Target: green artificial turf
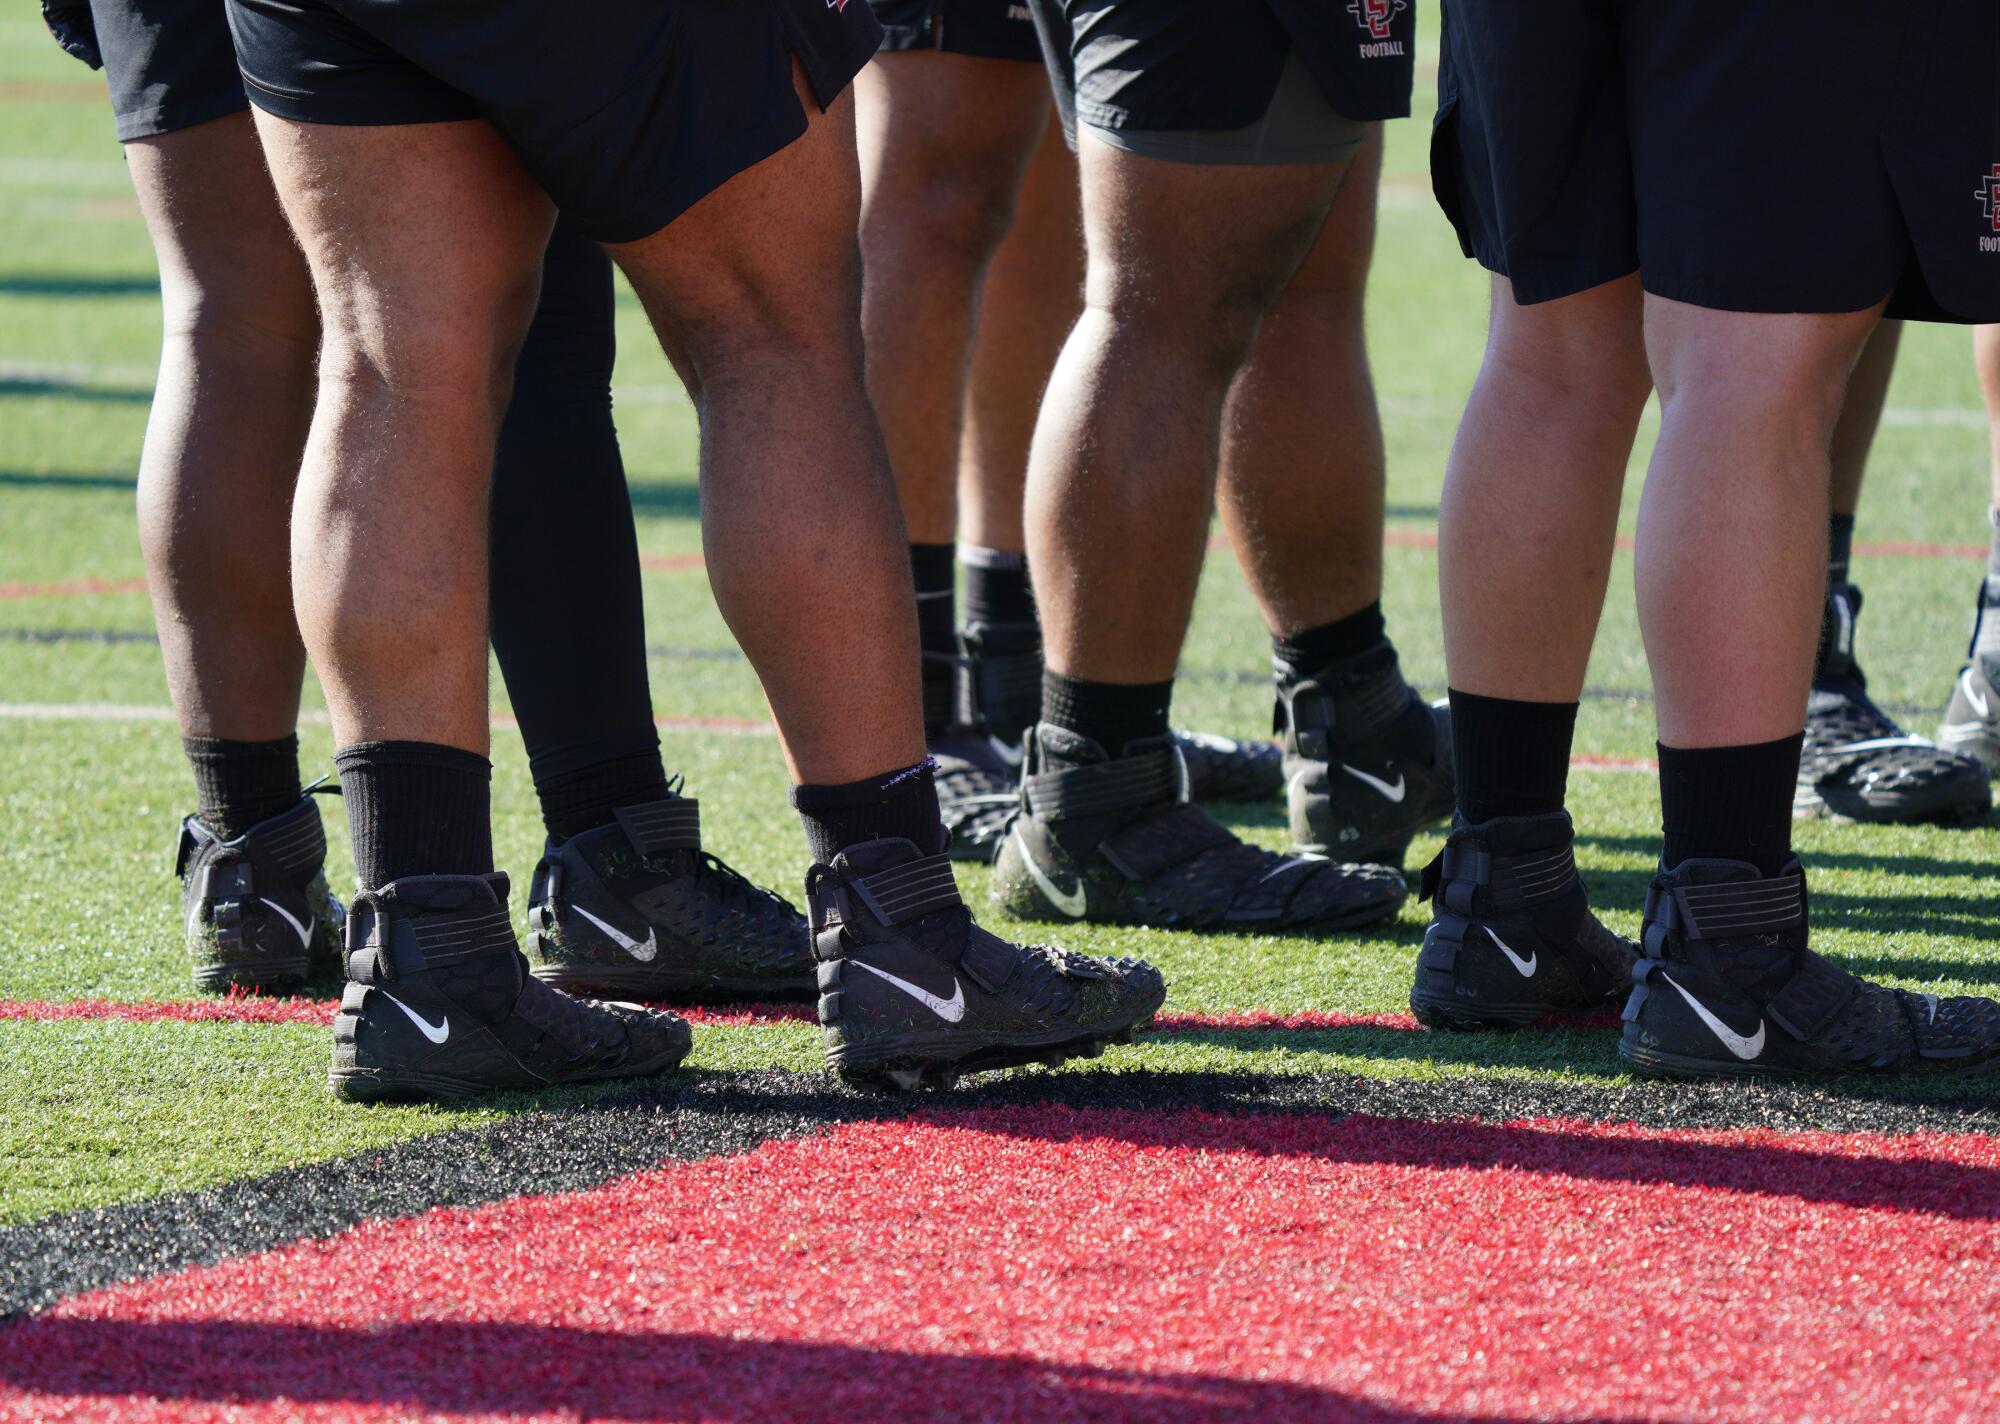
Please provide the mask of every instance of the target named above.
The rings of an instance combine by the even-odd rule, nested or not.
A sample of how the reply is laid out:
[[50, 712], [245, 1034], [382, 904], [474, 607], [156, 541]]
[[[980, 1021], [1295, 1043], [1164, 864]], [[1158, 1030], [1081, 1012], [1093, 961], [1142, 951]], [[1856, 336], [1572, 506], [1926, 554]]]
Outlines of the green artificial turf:
[[[0, 18], [0, 587], [139, 578], [132, 489], [160, 328], [151, 257], [96, 78], [57, 52], [30, 11]], [[79, 714], [0, 719], [0, 1000], [187, 997], [170, 854], [176, 822], [191, 801], [142, 592], [0, 597], [0, 710], [60, 704]], [[0, 1021], [0, 1222], [187, 1187], [465, 1125], [522, 1108], [523, 1098], [468, 1111], [340, 1107], [323, 1090], [324, 1033], [314, 1028], [206, 1024]], [[1433, 530], [1444, 458], [1482, 347], [1486, 286], [1429, 200], [1423, 121], [1393, 125], [1369, 321], [1390, 457], [1391, 529]], [[2000, 988], [1995, 831], [1808, 825], [1798, 839], [1813, 869], [1816, 944], [1849, 967], [1901, 983], [1953, 991]], [[1412, 904], [1386, 933], [1318, 938], [1065, 928], [1059, 938], [1080, 950], [1146, 954], [1169, 973], [1172, 1010], [1400, 1011], [1424, 915]], [[1911, 329], [1861, 514], [1859, 540], [1984, 544], [1984, 434], [1963, 330]], [[1611, 1035], [1572, 1032], [1443, 1038], [1386, 1030], [1272, 1034], [1229, 1030], [1165, 1039], [1109, 1055], [1107, 1065], [1397, 1076], [1512, 1074], [1617, 1078]], [[1860, 556], [1854, 569], [1869, 598], [1858, 644], [1878, 695], [1919, 731], [1931, 731], [1961, 651], [1977, 560]], [[630, 294], [621, 292], [618, 411], [643, 553], [664, 558], [700, 552], [693, 419]], [[805, 853], [771, 737], [676, 729], [666, 735], [669, 764], [687, 773], [713, 846], [746, 872], [797, 897]], [[695, 567], [645, 575], [654, 701], [662, 719], [764, 720], [763, 702]], [[1243, 736], [1269, 727], [1266, 638], [1230, 555], [1214, 553], [1207, 569], [1175, 706], [1181, 724]], [[1582, 866], [1611, 922], [1634, 929], [1659, 823], [1650, 776], [1582, 771], [1572, 781]], [[1652, 724], [1625, 554], [1619, 555], [1578, 734], [1578, 752], [1628, 760], [1652, 755]], [[1434, 695], [1444, 682], [1432, 551], [1400, 544], [1387, 553], [1386, 608], [1408, 672]], [[503, 727], [495, 737], [496, 846], [522, 897], [541, 838], [518, 738]], [[808, 1025], [702, 1030], [697, 1066], [811, 1068], [818, 1060]], [[308, 687], [303, 741], [309, 775], [325, 769], [331, 746], [317, 687]], [[1275, 806], [1225, 809], [1224, 817], [1267, 845], [1283, 843], [1283, 813]], [[331, 802], [332, 879], [351, 880], [343, 825]], [[1651, 420], [1629, 482], [1623, 528], [1630, 533]], [[972, 867], [963, 880], [978, 903], [986, 872]]]

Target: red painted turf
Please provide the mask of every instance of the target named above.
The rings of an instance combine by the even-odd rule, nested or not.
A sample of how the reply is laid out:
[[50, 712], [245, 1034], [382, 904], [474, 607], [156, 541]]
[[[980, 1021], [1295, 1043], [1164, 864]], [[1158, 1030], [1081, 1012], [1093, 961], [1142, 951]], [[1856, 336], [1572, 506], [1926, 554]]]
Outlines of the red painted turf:
[[366, 1225], [339, 1238], [91, 1294], [0, 1333], [0, 1418], [24, 1420], [693, 1419], [741, 1421], [1257, 1420], [1977, 1420], [2000, 1413], [2000, 1142], [1992, 1138], [1664, 1131], [1549, 1121], [1501, 1124], [1123, 1113], [1035, 1107], [871, 1123], [643, 1174], [601, 1189]]

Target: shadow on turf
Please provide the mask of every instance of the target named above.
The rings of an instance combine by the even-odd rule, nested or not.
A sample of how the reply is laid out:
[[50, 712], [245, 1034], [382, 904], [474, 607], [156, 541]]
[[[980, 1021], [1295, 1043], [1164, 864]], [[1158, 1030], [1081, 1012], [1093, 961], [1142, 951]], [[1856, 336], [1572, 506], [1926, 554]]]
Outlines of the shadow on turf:
[[[1306, 1384], [1059, 1362], [1018, 1355], [927, 1353], [852, 1345], [663, 1331], [603, 1330], [481, 1321], [416, 1321], [377, 1329], [217, 1320], [38, 1319], [9, 1330], [0, 1375], [10, 1389], [57, 1397], [118, 1397], [284, 1410], [306, 1404], [378, 1410], [398, 1419], [412, 1412], [575, 1418], [689, 1418], [757, 1424], [778, 1420], [835, 1423], [916, 1416], [1030, 1420], [1086, 1417], [1163, 1424], [1264, 1424], [1271, 1420], [1364, 1420], [1387, 1424], [1483, 1419], [1463, 1413], [1438, 1414]], [[777, 1328], [811, 1328], [811, 1321], [780, 1320]]]
[[31, 397], [54, 396], [85, 401], [142, 404], [150, 403], [154, 392], [149, 388], [92, 385], [47, 379], [13, 377], [0, 379], [0, 397]]
[[137, 274], [121, 276], [16, 272], [0, 276], [0, 295], [13, 296], [79, 298], [110, 298], [130, 296], [158, 296], [160, 288], [157, 276]]

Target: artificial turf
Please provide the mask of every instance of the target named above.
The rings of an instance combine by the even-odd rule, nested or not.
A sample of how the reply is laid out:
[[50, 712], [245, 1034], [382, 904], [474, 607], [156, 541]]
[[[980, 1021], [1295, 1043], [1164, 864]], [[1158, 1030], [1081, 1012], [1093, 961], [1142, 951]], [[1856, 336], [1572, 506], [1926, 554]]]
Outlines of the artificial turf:
[[[571, 1192], [607, 1178], [537, 1175], [535, 1145], [610, 1121], [604, 1091], [515, 1096], [470, 1110], [344, 1107], [324, 1093], [325, 1032], [314, 1024], [63, 1019], [7, 1005], [188, 999], [170, 848], [193, 793], [169, 715], [135, 538], [132, 488], [160, 329], [153, 263], [111, 132], [100, 82], [54, 50], [30, 12], [0, 18], [0, 583], [0, 1259], [31, 1230], [87, 1253], [86, 1215], [262, 1188], [312, 1164], [420, 1163], [523, 1133], [518, 1178], [496, 1175], [484, 1200], [543, 1183]], [[1057, 1076], [1034, 1069], [985, 1092], [1056, 1098], [1094, 1110], [1273, 1108], [1433, 1118], [1541, 1116], [1730, 1126], [1992, 1133], [1996, 1091], [1979, 1083], [1865, 1086], [1810, 1092], [1644, 1086], [1622, 1073], [1607, 1029], [1441, 1037], [1379, 1022], [1264, 1028], [1226, 1015], [1392, 1016], [1402, 1011], [1424, 912], [1413, 903], [1387, 931], [1363, 936], [1293, 937], [1064, 928], [1067, 946], [1153, 957], [1171, 978], [1170, 1012], [1200, 1021]], [[621, 292], [617, 405], [643, 554], [654, 699], [671, 765], [687, 773], [714, 848], [743, 870], [797, 898], [805, 844], [784, 805], [785, 775], [755, 682], [716, 614], [701, 568], [693, 420], [629, 293]], [[1983, 425], [1963, 331], [1911, 329], [1860, 516], [1861, 554], [1854, 569], [1869, 598], [1858, 642], [1875, 693], [1920, 732], [1932, 729], [1960, 654], [1979, 562], [1956, 548], [1984, 542]], [[1392, 125], [1370, 323], [1390, 458], [1386, 608], [1408, 672], [1434, 696], [1443, 686], [1432, 536], [1443, 461], [1484, 337], [1484, 277], [1462, 259], [1426, 191], [1422, 121]], [[1797, 841], [1812, 870], [1815, 946], [1851, 968], [1917, 988], [1993, 992], [2000, 985], [1993, 821], [1965, 830], [1801, 824]], [[1238, 570], [1220, 549], [1210, 555], [1175, 703], [1181, 724], [1252, 736], [1268, 727], [1267, 644]], [[799, 1122], [909, 1111], [838, 1095], [822, 1077], [809, 1024], [703, 1026], [688, 1080], [653, 1093], [717, 1094], [738, 1078], [768, 1117], [770, 1093], [816, 1104]], [[1609, 921], [1634, 929], [1659, 823], [1652, 778], [1628, 770], [1581, 770], [1571, 779], [1581, 867]], [[1652, 719], [1630, 588], [1631, 554], [1618, 553], [1577, 751], [1620, 765], [1652, 757]], [[496, 848], [521, 897], [541, 839], [523, 758], [494, 678]], [[302, 742], [309, 775], [325, 769], [332, 746], [317, 686], [307, 684]], [[969, 1386], [1026, 1390], [1039, 1375], [983, 1365], [923, 1378]], [[1224, 807], [1223, 818], [1266, 845], [1283, 844], [1281, 807]], [[677, 1155], [645, 1140], [662, 1098], [617, 1119], [638, 1143], [619, 1171]], [[411, 1165], [380, 1215], [452, 1197]], [[352, 879], [338, 802], [329, 802], [330, 877]], [[1249, 1390], [1229, 1398], [1246, 1414], [1324, 1398]], [[1621, 526], [1630, 535], [1646, 448], [1641, 440]], [[1225, 1388], [1196, 1367], [1174, 1390]], [[1040, 938], [1052, 931], [992, 917], [994, 928]], [[979, 904], [987, 872], [969, 866], [963, 884]], [[282, 1243], [283, 1233], [241, 1241], [244, 1251]], [[1432, 834], [1412, 848], [1413, 865], [1437, 848]], [[1047, 1365], [1072, 1383], [1082, 1365]]]

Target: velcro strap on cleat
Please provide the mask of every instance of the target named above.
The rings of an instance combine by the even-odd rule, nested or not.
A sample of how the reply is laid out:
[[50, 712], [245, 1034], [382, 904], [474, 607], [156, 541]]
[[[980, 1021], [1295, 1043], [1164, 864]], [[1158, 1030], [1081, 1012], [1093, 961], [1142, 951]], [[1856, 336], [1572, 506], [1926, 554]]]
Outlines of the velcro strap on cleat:
[[276, 862], [288, 875], [300, 880], [308, 879], [324, 865], [328, 849], [317, 801], [303, 796], [293, 807], [261, 823], [245, 834], [244, 841], [257, 854]]
[[1861, 987], [1861, 981], [1835, 968], [1819, 956], [1807, 951], [1791, 978], [1768, 1001], [1766, 1008], [1769, 1017], [1797, 1039], [1808, 1040], [1815, 1038], [1832, 1023]]
[[1187, 802], [1187, 770], [1178, 746], [1164, 745], [1152, 750], [1100, 763], [1040, 771], [1023, 779], [1023, 803], [1030, 813], [1047, 820], [1064, 820]]
[[1650, 986], [1644, 982], [1644, 975], [1640, 972], [1648, 968], [1649, 961], [1641, 961], [1634, 973], [1634, 984], [1621, 1015], [1622, 1021], [1629, 1023], [1637, 1020], [1645, 1003], [1650, 996]]
[[975, 927], [960, 958], [958, 968], [988, 993], [995, 993], [1010, 979], [1020, 963], [1021, 951], [995, 936]]
[[198, 874], [196, 894], [200, 898], [214, 902], [219, 909], [224, 903], [238, 903], [254, 894], [254, 878], [251, 865], [245, 860], [218, 860], [204, 865]]
[[1796, 872], [1769, 879], [1727, 882], [1709, 885], [1656, 884], [1648, 895], [1648, 948], [1651, 953], [1655, 921], [1689, 941], [1716, 941], [1785, 931], [1799, 924], [1805, 916], [1804, 874]]
[[[391, 949], [398, 969], [447, 964], [484, 954], [499, 948], [513, 949], [515, 945], [510, 917], [503, 905], [492, 910], [459, 916], [438, 916], [427, 920], [393, 919]], [[416, 962], [409, 955], [414, 949]]]
[[1126, 878], [1136, 882], [1145, 882], [1214, 848], [1237, 843], [1235, 836], [1199, 808], [1183, 804], [1167, 815], [1148, 818], [1102, 841], [1097, 848], [1104, 858]]
[[910, 922], [939, 910], [952, 908], [963, 904], [949, 857], [939, 854], [902, 864], [850, 882], [849, 887], [882, 924], [893, 926]]
[[634, 848], [644, 857], [673, 850], [700, 851], [701, 845], [698, 800], [694, 798], [673, 797], [668, 799], [615, 809], [614, 815]]
[[240, 950], [242, 943], [242, 899], [222, 899], [213, 904], [211, 919], [218, 947], [225, 955], [232, 954]]

